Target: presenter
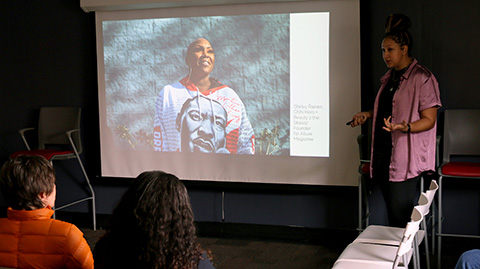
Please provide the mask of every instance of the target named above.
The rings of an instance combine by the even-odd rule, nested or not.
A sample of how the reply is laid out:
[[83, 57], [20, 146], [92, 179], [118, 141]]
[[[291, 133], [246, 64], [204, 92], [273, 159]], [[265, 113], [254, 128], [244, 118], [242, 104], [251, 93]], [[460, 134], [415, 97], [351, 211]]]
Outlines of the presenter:
[[409, 220], [413, 207], [418, 199], [420, 177], [422, 173], [435, 170], [436, 128], [437, 109], [441, 106], [438, 84], [434, 75], [411, 55], [413, 40], [408, 30], [411, 26], [411, 21], [407, 16], [400, 14], [392, 14], [387, 17], [385, 34], [381, 45], [384, 61], [389, 69], [381, 79], [381, 86], [375, 100], [373, 111], [363, 112], [358, 113], [353, 116], [351, 126], [354, 127], [365, 123], [369, 117], [373, 120], [372, 134], [371, 177], [380, 184], [387, 209], [390, 226], [404, 227]]
[[[255, 154], [255, 140], [252, 125], [248, 119], [244, 104], [234, 90], [211, 77], [210, 75], [214, 68], [215, 60], [215, 56], [213, 48], [208, 40], [201, 38], [192, 42], [188, 47], [185, 61], [189, 69], [189, 74], [178, 82], [165, 86], [160, 92], [156, 102], [156, 109], [154, 125], [154, 146], [156, 151], [180, 151], [180, 133], [176, 126], [176, 118], [186, 100], [198, 96], [204, 96], [210, 99], [218, 101], [227, 111], [229, 121], [227, 122], [226, 131], [226, 147], [230, 154]], [[213, 110], [212, 106], [201, 107], [201, 110]]]

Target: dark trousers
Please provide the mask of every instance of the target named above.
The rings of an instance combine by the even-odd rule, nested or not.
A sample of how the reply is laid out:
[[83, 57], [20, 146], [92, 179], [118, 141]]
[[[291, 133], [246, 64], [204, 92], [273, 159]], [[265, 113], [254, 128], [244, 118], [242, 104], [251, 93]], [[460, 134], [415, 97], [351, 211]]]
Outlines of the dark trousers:
[[380, 183], [383, 196], [386, 204], [389, 222], [390, 226], [399, 227], [405, 227], [410, 220], [413, 207], [418, 204], [420, 176], [401, 182], [393, 182], [385, 180]]
[[390, 156], [389, 152], [387, 154], [374, 156], [373, 169], [373, 178], [380, 186], [386, 205], [389, 223], [390, 226], [399, 227], [405, 227], [410, 220], [413, 207], [417, 205], [420, 192], [420, 181], [421, 175], [401, 182], [393, 182], [389, 181], [389, 174]]

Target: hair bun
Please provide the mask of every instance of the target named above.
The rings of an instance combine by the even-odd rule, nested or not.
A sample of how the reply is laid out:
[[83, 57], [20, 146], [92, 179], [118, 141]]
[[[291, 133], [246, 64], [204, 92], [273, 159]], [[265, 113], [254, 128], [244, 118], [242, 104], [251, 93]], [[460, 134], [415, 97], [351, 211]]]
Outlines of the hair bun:
[[386, 18], [385, 29], [385, 33], [391, 33], [406, 32], [412, 25], [411, 20], [406, 15], [400, 14], [391, 14]]

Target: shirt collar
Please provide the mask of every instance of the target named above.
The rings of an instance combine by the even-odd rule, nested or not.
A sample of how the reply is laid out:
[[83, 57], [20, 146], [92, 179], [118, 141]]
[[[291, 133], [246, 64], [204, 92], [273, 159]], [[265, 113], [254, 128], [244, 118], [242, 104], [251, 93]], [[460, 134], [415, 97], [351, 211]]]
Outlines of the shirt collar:
[[[418, 62], [415, 57], [414, 59], [412, 56], [413, 61], [412, 62], [409, 66], [407, 70], [403, 73], [402, 77], [405, 79], [408, 79], [413, 69], [413, 67], [417, 65]], [[383, 83], [387, 83], [386, 82], [390, 77], [392, 75], [393, 69], [391, 69], [381, 78], [381, 82]]]

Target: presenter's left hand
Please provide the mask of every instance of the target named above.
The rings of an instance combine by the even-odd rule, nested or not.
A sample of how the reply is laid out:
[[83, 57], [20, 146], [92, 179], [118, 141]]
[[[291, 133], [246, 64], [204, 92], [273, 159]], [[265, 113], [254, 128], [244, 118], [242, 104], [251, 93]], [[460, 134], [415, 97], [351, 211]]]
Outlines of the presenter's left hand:
[[385, 127], [384, 125], [383, 129], [389, 132], [391, 132], [397, 130], [404, 131], [408, 129], [408, 126], [406, 120], [404, 120], [400, 123], [390, 123], [391, 117], [390, 115], [387, 120], [384, 117], [384, 121]]

